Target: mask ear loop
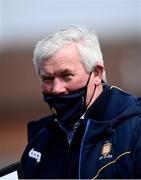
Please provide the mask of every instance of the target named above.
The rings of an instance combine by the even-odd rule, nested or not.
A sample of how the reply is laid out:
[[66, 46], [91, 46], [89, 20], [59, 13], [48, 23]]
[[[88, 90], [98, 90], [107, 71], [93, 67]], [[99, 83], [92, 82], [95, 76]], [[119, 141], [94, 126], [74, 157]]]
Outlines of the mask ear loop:
[[[96, 90], [96, 85], [94, 85], [94, 90], [93, 90], [93, 93], [87, 105], [86, 105], [86, 110], [91, 102]], [[88, 85], [90, 80], [90, 77], [91, 77], [92, 71], [90, 72], [90, 75], [87, 82], [86, 87], [88, 87]], [[86, 95], [85, 95], [85, 102], [86, 102]], [[88, 88], [87, 88], [88, 89]], [[87, 94], [87, 93], [86, 94]]]
[[88, 107], [91, 102], [96, 90], [96, 84], [94, 87], [93, 93], [87, 105], [86, 106], [86, 110]]

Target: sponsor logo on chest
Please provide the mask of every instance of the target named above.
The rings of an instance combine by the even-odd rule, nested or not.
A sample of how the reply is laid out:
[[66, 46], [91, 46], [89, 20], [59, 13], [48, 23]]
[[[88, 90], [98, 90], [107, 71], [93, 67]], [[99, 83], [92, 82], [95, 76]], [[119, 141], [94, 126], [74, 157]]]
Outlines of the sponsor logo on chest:
[[41, 160], [41, 153], [37, 151], [33, 150], [35, 149], [33, 148], [29, 151], [29, 155], [28, 153], [29, 157], [36, 159], [37, 162], [39, 163]]

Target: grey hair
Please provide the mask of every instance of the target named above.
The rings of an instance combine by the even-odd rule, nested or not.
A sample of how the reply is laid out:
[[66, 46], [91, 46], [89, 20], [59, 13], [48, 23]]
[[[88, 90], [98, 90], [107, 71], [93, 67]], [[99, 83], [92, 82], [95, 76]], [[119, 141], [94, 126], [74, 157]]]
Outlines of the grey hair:
[[[102, 65], [104, 68], [104, 63], [99, 43], [97, 36], [94, 30], [92, 29], [88, 29], [82, 26], [75, 25], [73, 26], [68, 27], [70, 28], [63, 29], [59, 31], [56, 33], [51, 34], [46, 38], [45, 38], [37, 43], [34, 51], [33, 62], [35, 66], [37, 73], [41, 74], [40, 73], [40, 67], [41, 63], [45, 58], [46, 60], [55, 55], [56, 52], [60, 49], [72, 43], [74, 43], [75, 44], [81, 58], [81, 61], [85, 68], [87, 72], [91, 72], [97, 65]], [[106, 79], [105, 70], [103, 70], [103, 81], [106, 82]]]

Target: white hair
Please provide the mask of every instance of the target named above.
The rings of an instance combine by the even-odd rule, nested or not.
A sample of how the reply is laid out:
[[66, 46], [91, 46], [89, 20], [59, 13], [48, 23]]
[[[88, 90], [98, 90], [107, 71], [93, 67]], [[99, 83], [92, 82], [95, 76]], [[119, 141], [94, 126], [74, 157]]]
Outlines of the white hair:
[[[94, 30], [92, 29], [88, 29], [82, 26], [75, 25], [73, 26], [68, 27], [70, 28], [63, 29], [55, 33], [48, 35], [48, 37], [38, 42], [36, 45], [34, 52], [33, 62], [36, 68], [36, 70], [40, 75], [40, 67], [41, 63], [44, 59], [48, 60], [47, 59], [55, 55], [56, 52], [60, 49], [72, 43], [74, 43], [75, 44], [81, 58], [81, 61], [85, 68], [87, 72], [91, 72], [97, 65], [102, 65], [104, 68], [104, 63], [99, 43], [97, 36]], [[105, 70], [103, 70], [103, 81], [107, 82], [106, 81]]]

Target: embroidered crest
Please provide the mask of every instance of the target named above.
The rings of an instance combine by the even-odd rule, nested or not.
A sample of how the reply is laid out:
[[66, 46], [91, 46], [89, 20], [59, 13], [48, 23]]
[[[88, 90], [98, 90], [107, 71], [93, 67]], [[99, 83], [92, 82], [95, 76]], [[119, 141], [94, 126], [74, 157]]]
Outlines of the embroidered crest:
[[105, 158], [111, 151], [112, 145], [111, 143], [106, 143], [102, 146], [101, 153]]

